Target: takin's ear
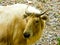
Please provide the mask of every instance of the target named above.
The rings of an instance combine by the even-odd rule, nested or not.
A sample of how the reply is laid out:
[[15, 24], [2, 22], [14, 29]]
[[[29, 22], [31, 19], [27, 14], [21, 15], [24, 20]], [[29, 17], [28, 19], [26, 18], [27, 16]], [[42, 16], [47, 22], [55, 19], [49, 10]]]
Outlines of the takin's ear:
[[31, 13], [25, 12], [25, 15], [24, 13], [23, 18], [25, 18], [31, 15]]
[[23, 17], [24, 18], [25, 18], [29, 15], [24, 14]]
[[41, 19], [45, 21], [49, 18], [48, 17], [47, 15], [41, 15]]

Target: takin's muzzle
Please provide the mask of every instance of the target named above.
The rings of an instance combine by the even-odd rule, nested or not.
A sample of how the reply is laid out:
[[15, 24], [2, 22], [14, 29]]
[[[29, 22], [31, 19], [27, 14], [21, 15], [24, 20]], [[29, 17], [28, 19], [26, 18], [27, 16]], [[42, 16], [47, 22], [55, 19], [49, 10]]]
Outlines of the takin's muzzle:
[[30, 37], [30, 33], [24, 33], [23, 36], [24, 34], [24, 38], [29, 38]]

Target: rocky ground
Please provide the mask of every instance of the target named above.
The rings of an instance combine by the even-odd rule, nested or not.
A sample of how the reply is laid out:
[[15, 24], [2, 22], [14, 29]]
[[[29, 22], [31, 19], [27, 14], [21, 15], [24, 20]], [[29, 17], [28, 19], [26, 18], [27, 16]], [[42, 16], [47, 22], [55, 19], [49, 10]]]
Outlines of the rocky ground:
[[[49, 9], [48, 13], [47, 11], [48, 19], [48, 20], [46, 24], [46, 28], [45, 28], [42, 36], [40, 40], [39, 40], [33, 45], [58, 45], [58, 43], [57, 38], [60, 37], [60, 0], [44, 0], [46, 1], [42, 0], [30, 0], [34, 3], [31, 4], [37, 7], [43, 11], [47, 9]], [[22, 3], [26, 3], [27, 2], [24, 0], [26, 2], [22, 2]], [[10, 3], [13, 4], [13, 3], [14, 2]], [[3, 4], [3, 3], [2, 2], [2, 4]]]

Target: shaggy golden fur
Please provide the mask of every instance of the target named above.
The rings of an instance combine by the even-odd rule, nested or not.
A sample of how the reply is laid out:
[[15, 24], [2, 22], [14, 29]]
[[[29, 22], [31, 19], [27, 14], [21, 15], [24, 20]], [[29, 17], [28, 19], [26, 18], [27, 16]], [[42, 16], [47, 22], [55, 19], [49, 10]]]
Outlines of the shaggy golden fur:
[[[9, 6], [0, 6], [0, 45], [31, 45], [40, 38], [41, 38], [42, 33], [45, 25], [45, 21], [47, 21], [43, 18], [44, 16], [38, 16], [40, 17], [36, 16], [34, 15], [36, 14], [31, 13], [30, 15], [25, 18], [22, 18], [22, 16], [20, 16], [25, 14], [25, 10], [27, 7], [27, 5], [23, 5], [25, 4], [18, 6], [17, 5], [13, 6], [15, 5]], [[25, 33], [29, 33], [30, 35], [30, 37], [29, 38], [25, 38], [23, 34]], [[36, 12], [36, 11], [34, 8], [35, 12]], [[39, 11], [38, 10], [38, 12], [39, 12]], [[45, 17], [45, 18], [46, 18], [47, 17]]]

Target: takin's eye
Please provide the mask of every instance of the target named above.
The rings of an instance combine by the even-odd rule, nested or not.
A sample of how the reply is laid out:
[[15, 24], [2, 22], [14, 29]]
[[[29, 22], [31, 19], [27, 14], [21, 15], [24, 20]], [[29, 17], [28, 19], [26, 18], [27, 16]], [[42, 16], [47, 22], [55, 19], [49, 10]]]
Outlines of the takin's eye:
[[35, 24], [38, 24], [39, 22], [39, 20], [35, 20]]
[[37, 21], [36, 19], [35, 23], [39, 23], [38, 19]]

